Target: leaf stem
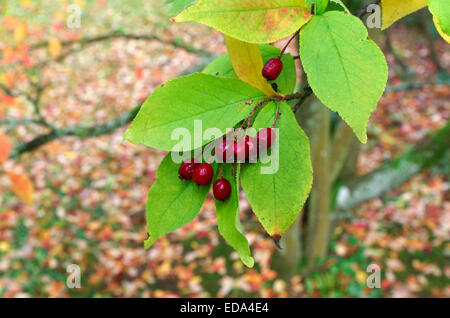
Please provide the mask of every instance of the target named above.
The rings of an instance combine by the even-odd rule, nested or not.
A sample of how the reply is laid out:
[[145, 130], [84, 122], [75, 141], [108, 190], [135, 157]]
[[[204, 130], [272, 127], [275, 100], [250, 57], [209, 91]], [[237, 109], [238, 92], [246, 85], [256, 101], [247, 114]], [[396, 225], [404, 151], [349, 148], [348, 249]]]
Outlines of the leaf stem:
[[274, 121], [272, 125], [272, 128], [274, 128], [277, 121], [279, 117], [279, 114], [281, 101], [279, 101], [277, 105], [277, 109], [276, 114]]
[[280, 59], [291, 42], [298, 34], [299, 34], [300, 30], [299, 28], [291, 37], [285, 45], [281, 51], [278, 57]]

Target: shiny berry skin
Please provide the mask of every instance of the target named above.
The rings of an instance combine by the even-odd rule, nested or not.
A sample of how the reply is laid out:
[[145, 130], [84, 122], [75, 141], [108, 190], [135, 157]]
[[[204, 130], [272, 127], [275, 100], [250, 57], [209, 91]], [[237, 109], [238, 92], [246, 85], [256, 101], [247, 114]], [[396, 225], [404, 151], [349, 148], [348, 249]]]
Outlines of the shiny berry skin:
[[269, 128], [266, 128], [262, 129], [258, 132], [256, 137], [258, 145], [258, 148], [260, 144], [263, 143], [265, 144], [267, 148], [270, 148], [272, 144], [276, 137], [275, 131], [273, 129]]
[[247, 150], [247, 156], [251, 162], [257, 159], [258, 153], [258, 146], [257, 139], [256, 137], [252, 137], [246, 136], [245, 139]]
[[229, 198], [231, 194], [231, 186], [228, 180], [224, 178], [221, 178], [214, 183], [213, 188], [213, 193], [216, 200], [224, 201], [228, 199], [230, 199]]
[[192, 179], [195, 167], [199, 163], [195, 163], [195, 159], [193, 158], [189, 158], [191, 159], [188, 159], [182, 163], [178, 171], [179, 175], [179, 178], [182, 179], [190, 180]]
[[245, 136], [245, 137], [240, 139], [235, 142], [234, 147], [234, 156], [237, 162], [245, 162], [248, 158], [255, 159], [257, 158], [257, 139], [249, 136]]
[[225, 139], [223, 142], [216, 146], [215, 151], [215, 155], [218, 162], [234, 162], [234, 141]]
[[203, 163], [197, 165], [194, 170], [193, 177], [193, 181], [199, 185], [207, 185], [211, 183], [213, 176], [214, 172], [212, 166], [208, 163]]
[[239, 162], [245, 162], [245, 161], [248, 156], [248, 147], [245, 138], [240, 138], [242, 139], [238, 139], [234, 144], [234, 155], [235, 159]]
[[268, 60], [264, 66], [262, 71], [262, 75], [268, 80], [275, 80], [280, 74], [282, 70], [283, 66], [281, 59], [277, 58], [273, 58], [269, 60]]

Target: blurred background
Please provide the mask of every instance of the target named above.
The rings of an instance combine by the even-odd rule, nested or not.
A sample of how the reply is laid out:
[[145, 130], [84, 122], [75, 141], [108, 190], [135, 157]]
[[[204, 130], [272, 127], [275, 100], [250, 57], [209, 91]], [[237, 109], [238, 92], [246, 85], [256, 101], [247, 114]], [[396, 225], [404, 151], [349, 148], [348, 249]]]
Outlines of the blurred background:
[[[426, 9], [404, 18], [386, 32], [374, 32], [373, 37], [385, 53], [390, 67], [388, 87], [368, 126], [369, 142], [362, 146], [347, 138], [348, 153], [344, 157], [345, 167], [330, 188], [330, 236], [319, 266], [286, 268], [290, 256], [277, 250], [252, 213], [243, 194], [241, 202], [241, 220], [256, 262], [253, 269], [246, 268], [232, 249], [218, 234], [213, 199], [209, 196], [198, 216], [191, 224], [158, 240], [150, 250], [144, 250], [142, 241], [146, 238], [145, 205], [148, 190], [155, 180], [155, 172], [165, 152], [123, 142], [122, 135], [141, 104], [158, 85], [177, 76], [199, 70], [216, 57], [226, 52], [223, 36], [210, 28], [194, 23], [176, 24], [169, 21], [171, 7], [160, 0], [91, 0], [59, 1], [1, 0], [0, 7], [0, 150], [11, 149], [10, 153], [0, 161], [0, 297], [398, 297], [450, 297], [450, 207], [448, 182], [450, 95], [449, 77], [450, 63], [449, 45], [438, 36]], [[78, 264], [81, 270], [81, 288], [67, 288], [68, 264]], [[381, 270], [381, 288], [369, 288], [366, 283], [369, 264], [377, 264]], [[310, 214], [303, 213], [294, 235], [307, 237]], [[346, 189], [362, 188], [362, 198], [348, 197]], [[339, 131], [340, 124], [331, 113], [331, 129]], [[349, 1], [354, 10], [361, 5], [360, 1]], [[289, 51], [296, 56], [294, 43]], [[77, 25], [77, 9], [81, 14]]]

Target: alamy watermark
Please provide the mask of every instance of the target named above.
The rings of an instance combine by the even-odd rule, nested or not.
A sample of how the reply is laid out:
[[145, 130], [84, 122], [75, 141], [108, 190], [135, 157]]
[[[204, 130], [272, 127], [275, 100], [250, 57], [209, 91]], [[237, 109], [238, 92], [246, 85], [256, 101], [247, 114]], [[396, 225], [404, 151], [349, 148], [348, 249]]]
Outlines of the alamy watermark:
[[367, 273], [371, 273], [367, 278], [366, 283], [367, 287], [372, 289], [375, 288], [381, 288], [381, 269], [379, 265], [375, 264], [371, 264], [367, 267], [366, 271]]
[[366, 26], [371, 29], [376, 28], [382, 29], [381, 28], [382, 24], [382, 20], [381, 7], [376, 4], [372, 4], [366, 7], [368, 8], [366, 9], [367, 13], [372, 13], [367, 17], [366, 22]]
[[[228, 128], [225, 137], [223, 131], [218, 128], [209, 128], [203, 131], [202, 120], [194, 120], [193, 136], [188, 128], [177, 128], [172, 131], [171, 136], [171, 140], [178, 141], [173, 147], [171, 151], [171, 156], [174, 163], [181, 163], [186, 160], [193, 157], [199, 162], [209, 162], [214, 161], [218, 163], [223, 163], [244, 162], [252, 164], [258, 162], [262, 164], [260, 170], [262, 174], [275, 174], [279, 168], [279, 128], [272, 128], [275, 137], [269, 149], [264, 143], [254, 143], [256, 147], [249, 149], [246, 157], [239, 158], [234, 156], [233, 149], [225, 152], [224, 157], [216, 155], [216, 147], [226, 140], [235, 140], [236, 143], [242, 143], [245, 148], [246, 136], [256, 136], [257, 132], [252, 126], [246, 129], [238, 129]], [[214, 140], [203, 148], [202, 145], [211, 140]], [[193, 156], [191, 150], [195, 148]]]
[[81, 271], [80, 267], [76, 264], [69, 264], [66, 269], [67, 273], [69, 273], [66, 282], [67, 287], [71, 289], [76, 288], [81, 288]]
[[77, 29], [81, 28], [81, 18], [82, 12], [81, 8], [77, 5], [76, 4], [72, 4], [68, 6], [66, 11], [70, 14], [66, 20], [66, 24], [69, 29]]

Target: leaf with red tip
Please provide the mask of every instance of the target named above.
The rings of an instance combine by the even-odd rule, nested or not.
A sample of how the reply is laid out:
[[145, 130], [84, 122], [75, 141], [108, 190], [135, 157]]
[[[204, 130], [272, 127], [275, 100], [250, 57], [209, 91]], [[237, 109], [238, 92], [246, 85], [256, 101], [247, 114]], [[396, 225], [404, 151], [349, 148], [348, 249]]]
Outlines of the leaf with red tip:
[[[310, 148], [307, 136], [299, 126], [290, 107], [285, 101], [280, 104], [280, 116], [275, 126], [277, 137], [270, 149], [270, 155], [260, 157], [258, 163], [243, 165], [241, 177], [242, 187], [253, 210], [264, 228], [273, 239], [275, 243], [291, 225], [301, 211], [311, 189], [313, 174], [310, 156]], [[269, 103], [259, 113], [254, 124], [255, 129], [265, 128], [272, 125], [276, 114], [277, 104]]]
[[310, 20], [311, 15], [306, 8], [306, 4], [304, 0], [280, 0], [276, 1], [268, 0], [200, 0], [197, 4], [190, 7], [173, 19], [177, 22], [195, 21], [212, 27], [227, 35], [246, 42], [253, 43], [270, 43], [275, 42], [295, 32]]

